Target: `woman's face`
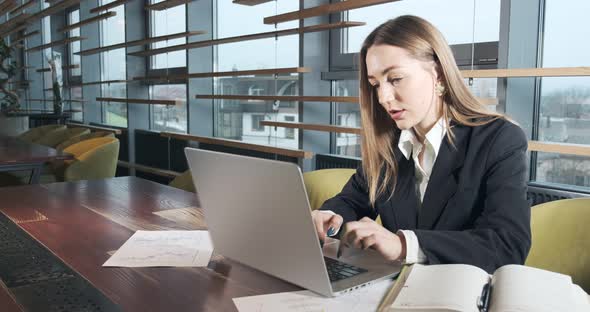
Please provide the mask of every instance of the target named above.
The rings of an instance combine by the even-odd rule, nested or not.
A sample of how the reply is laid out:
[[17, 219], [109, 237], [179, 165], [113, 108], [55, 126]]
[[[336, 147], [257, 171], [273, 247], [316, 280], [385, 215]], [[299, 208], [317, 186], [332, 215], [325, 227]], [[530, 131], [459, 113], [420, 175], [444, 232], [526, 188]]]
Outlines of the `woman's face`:
[[410, 56], [405, 49], [390, 45], [374, 45], [368, 49], [366, 57], [368, 80], [377, 93], [380, 105], [384, 108], [399, 129], [410, 129], [417, 126], [421, 131], [428, 131], [438, 120], [441, 102], [441, 98], [435, 95], [434, 87], [437, 81], [437, 73], [434, 61], [422, 61]]

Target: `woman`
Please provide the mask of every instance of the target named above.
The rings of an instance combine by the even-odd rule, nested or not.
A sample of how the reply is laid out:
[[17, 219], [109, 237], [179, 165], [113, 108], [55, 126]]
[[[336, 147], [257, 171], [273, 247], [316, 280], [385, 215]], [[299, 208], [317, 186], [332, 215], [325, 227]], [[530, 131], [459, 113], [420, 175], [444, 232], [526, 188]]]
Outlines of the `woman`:
[[[314, 223], [321, 240], [339, 233], [342, 244], [350, 247], [375, 249], [387, 259], [426, 264], [459, 263], [475, 265], [491, 273], [500, 266], [512, 263], [523, 264], [531, 245], [530, 222], [530, 208], [526, 199], [526, 137], [521, 129], [501, 115], [487, 110], [470, 92], [464, 83], [449, 47], [441, 33], [427, 21], [414, 16], [402, 16], [378, 26], [366, 39], [360, 53], [360, 98], [362, 125], [362, 165], [338, 195], [324, 203], [320, 210], [313, 212]], [[383, 226], [374, 221], [379, 214]]]

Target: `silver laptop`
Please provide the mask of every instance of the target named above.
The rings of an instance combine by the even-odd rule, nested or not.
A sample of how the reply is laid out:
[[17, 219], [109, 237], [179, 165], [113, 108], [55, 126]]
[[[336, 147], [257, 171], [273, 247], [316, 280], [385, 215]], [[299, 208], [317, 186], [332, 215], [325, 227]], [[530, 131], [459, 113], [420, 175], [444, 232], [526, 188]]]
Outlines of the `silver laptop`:
[[185, 152], [208, 227], [216, 252], [274, 276], [326, 296], [335, 296], [370, 284], [378, 280], [387, 278], [398, 274], [401, 268], [401, 264], [386, 262], [376, 251], [344, 248], [341, 258], [336, 259], [336, 251], [340, 241], [330, 239], [321, 247], [312, 220], [311, 211], [300, 169], [297, 165], [290, 163], [235, 155], [190, 148], [186, 148]]

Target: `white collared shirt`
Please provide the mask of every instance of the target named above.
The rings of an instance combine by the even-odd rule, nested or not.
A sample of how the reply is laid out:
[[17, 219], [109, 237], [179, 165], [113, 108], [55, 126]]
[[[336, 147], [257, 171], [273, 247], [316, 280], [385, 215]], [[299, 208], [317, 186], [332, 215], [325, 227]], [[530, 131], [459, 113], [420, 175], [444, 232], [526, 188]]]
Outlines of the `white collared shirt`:
[[[416, 137], [413, 130], [401, 130], [398, 146], [400, 150], [406, 159], [413, 159], [415, 166], [416, 187], [419, 194], [420, 204], [418, 207], [418, 213], [420, 213], [421, 207], [435, 161], [438, 155], [439, 150], [446, 134], [446, 127], [444, 119], [440, 118], [425, 136], [424, 143], [420, 143]], [[427, 258], [419, 246], [418, 238], [413, 231], [409, 230], [400, 230], [397, 234], [401, 234], [405, 237], [406, 243], [406, 263], [424, 263]], [[423, 160], [421, 164], [419, 160], [419, 155], [424, 149]]]

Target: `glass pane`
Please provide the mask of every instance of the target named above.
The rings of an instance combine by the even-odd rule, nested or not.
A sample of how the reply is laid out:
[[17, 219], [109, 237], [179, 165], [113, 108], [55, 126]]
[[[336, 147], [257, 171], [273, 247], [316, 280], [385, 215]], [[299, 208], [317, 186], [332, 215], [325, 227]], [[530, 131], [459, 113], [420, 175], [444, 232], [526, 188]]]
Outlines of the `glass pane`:
[[419, 1], [401, 1], [352, 10], [348, 12], [348, 20], [366, 22], [366, 26], [348, 28], [348, 36], [347, 45], [343, 47], [342, 53], [354, 53], [359, 52], [363, 41], [369, 33], [379, 25], [388, 20], [403, 15], [409, 14], [423, 17], [433, 24], [442, 32], [449, 44], [461, 44], [475, 42], [499, 41], [500, 0], [457, 0], [453, 1], [427, 0]]
[[[258, 122], [263, 120], [280, 121], [298, 121], [298, 102], [251, 100], [216, 100], [215, 107], [214, 132], [215, 136], [243, 141], [251, 143], [298, 149], [298, 130], [290, 129], [260, 126]], [[297, 95], [298, 89], [298, 77], [294, 75], [281, 76], [276, 80], [272, 77], [255, 76], [249, 77], [226, 77], [215, 79], [216, 94], [233, 95]]]
[[[101, 81], [114, 80], [126, 80], [126, 57], [125, 48], [121, 48], [113, 50], [101, 52]], [[116, 11], [117, 15], [100, 22], [101, 46], [105, 46], [117, 44], [125, 42], [125, 15], [124, 6], [118, 6], [109, 10]], [[109, 103], [103, 102], [103, 123], [121, 127], [127, 127], [127, 107], [126, 103]], [[101, 93], [103, 97], [127, 98], [126, 83], [112, 83], [110, 84], [101, 84]], [[115, 0], [102, 0], [99, 5], [105, 5]]]
[[[360, 128], [361, 125], [360, 110], [359, 104], [353, 103], [336, 103], [336, 119], [333, 124], [340, 126]], [[334, 154], [356, 157], [361, 157], [360, 135], [349, 133], [336, 133], [336, 144]], [[359, 87], [357, 80], [345, 80], [335, 82], [335, 96], [358, 96]]]
[[[297, 149], [299, 145], [298, 129], [291, 129], [260, 126], [260, 121], [266, 120], [279, 121], [299, 121], [298, 102], [280, 102], [253, 100], [216, 100], [214, 114], [214, 136], [239, 140], [251, 143]], [[288, 67], [297, 67], [299, 63], [298, 52], [298, 35], [284, 37], [263, 39], [220, 45], [216, 47], [216, 71], [231, 71]], [[297, 21], [278, 24], [276, 29], [274, 25], [266, 25], [262, 23], [264, 17], [297, 10], [300, 4], [296, 1], [275, 1], [251, 7], [235, 5], [229, 1], [218, 1], [217, 20], [218, 38], [223, 38], [299, 27]], [[281, 75], [276, 78], [269, 76], [222, 77], [215, 79], [215, 94], [233, 95], [298, 95], [298, 75]]]
[[[539, 120], [539, 141], [574, 143], [590, 145], [590, 77], [544, 77], [541, 81], [541, 104]], [[585, 53], [590, 47], [589, 41], [579, 39], [587, 36], [587, 30], [590, 26], [590, 22], [584, 14], [590, 10], [590, 2], [583, 0], [570, 0], [564, 1], [546, 0], [544, 40], [543, 44], [543, 67], [590, 66], [590, 61]], [[544, 153], [538, 153], [537, 160], [537, 181], [565, 184], [586, 187], [590, 187], [588, 179], [590, 175], [590, 158], [572, 155]], [[576, 20], [579, 25], [575, 27], [567, 27], [568, 21]]]
[[[103, 111], [104, 109], [103, 122], [106, 124], [121, 127], [127, 127], [127, 105], [124, 103], [113, 103], [103, 102]], [[127, 98], [126, 83], [113, 83], [111, 84], [102, 84], [101, 89], [103, 97]]]
[[[83, 120], [83, 105], [82, 103], [74, 102], [70, 102], [70, 109], [73, 110], [71, 119], [73, 120], [82, 122]], [[82, 92], [82, 87], [80, 86], [73, 86], [75, 87], [70, 87], [70, 98], [73, 100], [83, 99]]]
[[158, 131], [187, 132], [187, 117], [186, 84], [176, 84], [174, 85], [155, 85], [150, 87], [150, 99], [159, 99], [176, 100], [177, 104], [173, 106], [161, 105], [150, 105], [152, 114], [150, 129]]
[[[151, 10], [151, 36], [153, 37], [185, 32], [186, 30], [186, 5], [182, 5], [160, 11]], [[186, 50], [180, 50], [158, 55], [152, 57], [152, 68], [155, 69], [179, 67], [186, 67]], [[177, 45], [186, 43], [186, 38], [178, 38], [170, 40], [157, 42], [152, 45], [152, 49], [161, 48], [169, 46]], [[150, 3], [157, 3], [162, 1], [153, 1]]]
[[[73, 54], [80, 51], [80, 41], [76, 41], [69, 44], [69, 55], [70, 65], [77, 65], [81, 66], [81, 60], [80, 55]], [[68, 13], [68, 24], [74, 24], [80, 22], [79, 14], [80, 10], [76, 10]], [[76, 28], [68, 32], [68, 37], [73, 37], [80, 36], [80, 28]], [[81, 67], [70, 69], [70, 76], [81, 76]]]

